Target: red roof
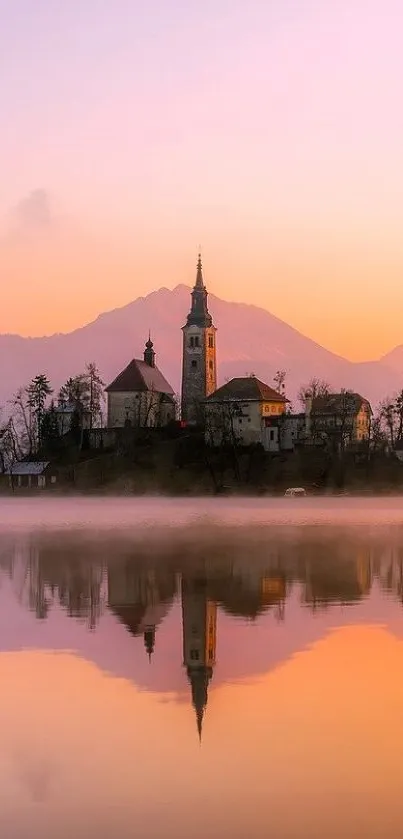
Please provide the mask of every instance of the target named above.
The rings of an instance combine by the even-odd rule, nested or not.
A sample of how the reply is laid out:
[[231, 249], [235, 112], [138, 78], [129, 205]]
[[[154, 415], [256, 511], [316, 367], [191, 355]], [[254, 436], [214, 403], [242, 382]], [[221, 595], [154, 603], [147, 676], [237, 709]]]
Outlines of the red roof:
[[219, 388], [207, 398], [208, 402], [233, 400], [246, 401], [267, 401], [285, 404], [288, 400], [280, 393], [254, 376], [247, 376], [249, 377], [235, 378]]
[[127, 366], [106, 389], [106, 392], [124, 392], [151, 391], [158, 393], [173, 395], [174, 391], [157, 367], [152, 367], [142, 360], [133, 359]]

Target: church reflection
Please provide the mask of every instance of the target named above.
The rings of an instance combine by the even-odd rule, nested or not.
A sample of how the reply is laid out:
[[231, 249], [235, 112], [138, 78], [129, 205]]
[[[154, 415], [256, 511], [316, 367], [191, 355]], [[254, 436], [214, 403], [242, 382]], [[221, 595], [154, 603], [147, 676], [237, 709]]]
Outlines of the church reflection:
[[108, 606], [113, 613], [124, 625], [130, 634], [136, 637], [143, 636], [144, 645], [150, 661], [155, 647], [156, 630], [168, 613], [173, 602], [176, 592], [176, 578], [173, 572], [162, 573], [149, 568], [139, 568], [127, 559], [124, 563], [117, 562], [107, 567], [108, 599]]
[[[257, 626], [268, 617], [280, 626], [287, 623], [287, 604], [292, 602], [293, 608], [313, 613], [324, 612], [336, 606], [355, 606], [369, 597], [374, 588], [403, 602], [403, 544], [388, 545], [362, 540], [337, 539], [333, 541], [310, 538], [273, 542], [264, 549], [246, 551], [234, 543], [207, 551], [196, 547], [190, 556], [173, 544], [154, 554], [143, 546], [111, 544], [55, 544], [54, 539], [38, 540], [21, 536], [0, 547], [0, 579], [6, 580], [18, 603], [44, 623], [56, 612], [66, 615], [83, 625], [85, 632], [96, 633], [106, 624], [114, 645], [122, 638], [104, 620], [112, 618], [116, 626], [122, 626], [129, 637], [142, 643], [144, 660], [151, 663], [150, 673], [162, 665], [161, 657], [155, 665], [156, 652], [167, 620], [181, 620], [182, 656], [178, 648], [175, 654], [178, 667], [182, 664], [200, 738], [210, 690], [220, 658], [217, 647], [221, 619], [228, 629], [233, 619], [240, 625], [247, 623]], [[136, 682], [137, 658], [130, 677]], [[147, 684], [147, 676], [142, 675], [143, 684]]]

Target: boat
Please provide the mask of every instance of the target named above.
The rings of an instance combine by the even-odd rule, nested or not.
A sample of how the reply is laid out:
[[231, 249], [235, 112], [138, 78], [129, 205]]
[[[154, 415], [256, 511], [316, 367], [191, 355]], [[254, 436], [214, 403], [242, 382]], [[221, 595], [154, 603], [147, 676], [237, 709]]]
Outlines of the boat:
[[307, 495], [307, 493], [305, 489], [301, 487], [292, 487], [287, 489], [285, 493], [285, 497], [303, 497]]

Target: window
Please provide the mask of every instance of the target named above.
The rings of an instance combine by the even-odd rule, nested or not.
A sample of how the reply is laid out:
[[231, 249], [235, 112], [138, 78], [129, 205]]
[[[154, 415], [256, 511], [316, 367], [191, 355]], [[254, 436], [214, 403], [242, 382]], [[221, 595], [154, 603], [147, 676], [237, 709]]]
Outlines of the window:
[[212, 370], [213, 368], [213, 361], [211, 360], [209, 360], [209, 369]]
[[197, 362], [196, 360], [192, 360], [191, 363], [191, 367], [193, 368], [197, 368]]
[[239, 418], [239, 424], [242, 424], [242, 418]]
[[214, 340], [213, 336], [209, 336], [208, 343], [209, 348], [212, 349], [214, 346]]
[[199, 659], [199, 651], [197, 650], [191, 650], [190, 653], [190, 659], [194, 661], [198, 661]]
[[197, 336], [195, 336], [194, 341], [194, 345], [195, 347], [199, 347], [199, 337]]
[[189, 345], [192, 349], [194, 346], [194, 338], [192, 335], [189, 340]]

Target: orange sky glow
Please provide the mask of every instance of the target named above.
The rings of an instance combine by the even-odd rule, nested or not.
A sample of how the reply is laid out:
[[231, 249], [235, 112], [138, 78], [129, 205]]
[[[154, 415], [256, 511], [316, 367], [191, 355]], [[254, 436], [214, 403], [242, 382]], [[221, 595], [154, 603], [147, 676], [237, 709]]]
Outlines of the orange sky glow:
[[376, 359], [403, 340], [400, 314], [403, 304], [403, 255], [401, 231], [403, 220], [402, 117], [399, 105], [403, 74], [400, 34], [403, 23], [401, 0], [327, 0], [280, 0], [264, 4], [258, 0], [211, 0], [185, 8], [178, 0], [156, 0], [151, 4], [102, 4], [73, 0], [61, 10], [48, 0], [39, 5], [22, 0], [11, 4], [2, 21], [2, 67], [7, 83], [2, 94], [2, 116], [8, 130], [1, 135], [2, 187], [0, 198], [0, 332], [40, 335], [75, 329], [101, 314], [161, 287], [193, 282], [199, 242], [202, 248], [207, 288], [222, 298], [260, 305], [326, 347], [352, 360]]

